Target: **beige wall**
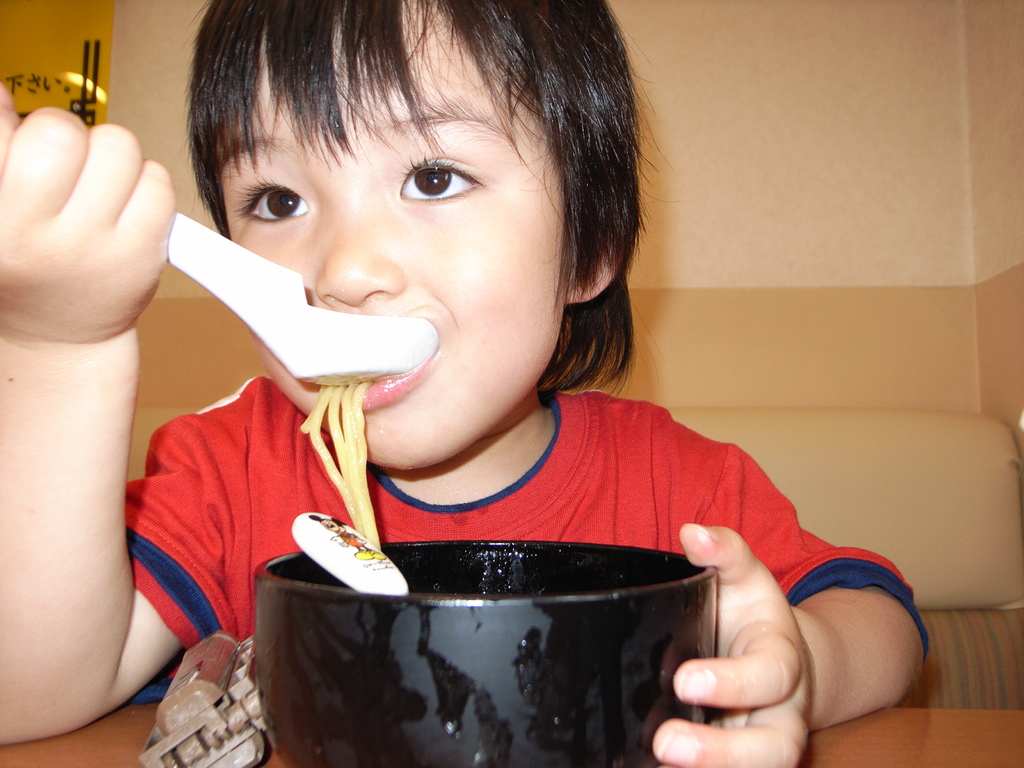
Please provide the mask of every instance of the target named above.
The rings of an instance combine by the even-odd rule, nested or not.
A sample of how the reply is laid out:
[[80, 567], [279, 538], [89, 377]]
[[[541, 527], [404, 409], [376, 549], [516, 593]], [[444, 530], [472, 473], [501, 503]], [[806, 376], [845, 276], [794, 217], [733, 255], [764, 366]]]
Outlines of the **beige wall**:
[[[111, 57], [110, 101], [108, 107], [108, 120], [127, 126], [138, 134], [148, 157], [159, 161], [169, 169], [175, 182], [181, 212], [208, 223], [197, 197], [188, 156], [185, 109], [192, 40], [198, 16], [206, 0], [115, 0], [114, 30]], [[160, 288], [159, 297], [208, 295], [201, 288], [175, 270], [168, 268]]]
[[[977, 301], [980, 410], [995, 416], [1009, 424], [1018, 423], [1024, 403], [1024, 265], [1019, 264], [980, 284], [976, 290]], [[1017, 431], [1017, 437], [1024, 450], [1024, 433]]]
[[635, 65], [649, 95], [652, 132], [652, 229], [633, 281], [641, 287], [922, 286], [975, 284], [1024, 260], [1024, 2], [1012, 1], [864, 0], [611, 0], [631, 40]]
[[970, 126], [970, 160], [973, 209], [972, 214], [976, 282], [980, 283], [1024, 262], [1024, 2], [1020, 0], [969, 0], [965, 5], [965, 31], [968, 67], [967, 86]]
[[690, 406], [743, 405], [847, 407], [912, 407], [975, 412], [979, 403], [977, 371], [974, 290], [969, 287], [795, 288], [633, 289], [639, 348], [637, 367], [626, 394], [657, 402]]
[[[642, 347], [637, 373], [627, 392], [671, 404], [814, 404], [930, 407], [988, 411], [1014, 423], [1024, 404], [1024, 10], [1021, 0], [611, 0], [628, 36], [649, 103], [652, 139], [649, 151], [650, 226], [633, 278]], [[117, 0], [109, 115], [139, 132], [149, 155], [169, 165], [178, 183], [181, 209], [201, 218], [192, 188], [183, 138], [183, 107], [191, 29], [202, 0]], [[239, 327], [208, 300], [187, 279], [171, 270], [144, 322], [144, 404], [201, 403], [224, 392], [235, 377], [258, 369]], [[211, 355], [198, 349], [204, 347], [242, 352]]]
[[1016, 424], [1024, 397], [1024, 1], [867, 0], [611, 0], [630, 38], [635, 64], [651, 104], [651, 223], [633, 280], [642, 350], [628, 394], [676, 404], [911, 406], [988, 412]]
[[649, 84], [654, 142], [652, 252], [646, 250], [634, 280], [644, 287], [715, 287], [865, 285], [960, 285], [972, 282], [962, 48], [958, 2], [852, 0], [705, 0], [615, 0], [614, 4], [631, 35], [638, 72]]

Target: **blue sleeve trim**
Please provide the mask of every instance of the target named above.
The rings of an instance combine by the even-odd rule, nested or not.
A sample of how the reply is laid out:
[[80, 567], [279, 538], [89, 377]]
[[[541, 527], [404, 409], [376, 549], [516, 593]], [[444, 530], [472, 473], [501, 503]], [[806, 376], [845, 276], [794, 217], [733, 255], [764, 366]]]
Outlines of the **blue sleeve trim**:
[[156, 545], [128, 528], [128, 544], [131, 557], [146, 568], [157, 582], [179, 607], [201, 637], [205, 637], [222, 628], [213, 608], [206, 595], [195, 581], [179, 564]]
[[868, 587], [878, 587], [888, 592], [901, 603], [913, 619], [921, 636], [924, 652], [927, 656], [929, 644], [928, 634], [918, 610], [914, 604], [912, 592], [894, 572], [878, 564], [854, 558], [840, 558], [826, 562], [812, 570], [797, 582], [788, 593], [787, 598], [790, 604], [794, 606], [811, 596], [830, 588], [862, 589]]
[[169, 688], [172, 681], [171, 677], [164, 678], [155, 680], [147, 685], [125, 703], [130, 704], [149, 704], [161, 702], [165, 696]]

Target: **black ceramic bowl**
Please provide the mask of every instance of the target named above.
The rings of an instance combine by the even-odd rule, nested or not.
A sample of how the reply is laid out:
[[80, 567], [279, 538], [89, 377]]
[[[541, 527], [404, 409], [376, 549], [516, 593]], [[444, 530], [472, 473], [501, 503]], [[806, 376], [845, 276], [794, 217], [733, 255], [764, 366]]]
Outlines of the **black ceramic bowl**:
[[294, 767], [397, 768], [554, 768], [655, 766], [649, 745], [654, 730], [667, 716], [703, 721], [703, 709], [681, 704], [673, 694], [670, 680], [684, 659], [713, 654], [715, 601], [713, 570], [694, 567], [681, 555], [632, 548], [560, 543], [449, 542], [385, 545], [384, 550], [406, 575], [412, 594], [399, 598], [359, 594], [343, 586], [304, 555], [287, 555], [264, 564], [256, 578], [256, 670], [271, 742], [284, 763]]

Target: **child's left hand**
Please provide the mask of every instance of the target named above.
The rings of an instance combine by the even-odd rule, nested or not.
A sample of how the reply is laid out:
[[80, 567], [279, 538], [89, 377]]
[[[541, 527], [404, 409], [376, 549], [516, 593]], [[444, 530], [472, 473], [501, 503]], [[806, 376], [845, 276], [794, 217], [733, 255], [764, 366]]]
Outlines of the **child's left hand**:
[[679, 533], [684, 551], [693, 563], [718, 567], [718, 658], [689, 660], [680, 667], [674, 678], [675, 692], [683, 700], [726, 710], [718, 728], [673, 719], [662, 724], [654, 736], [653, 751], [662, 764], [677, 766], [741, 766], [748, 768], [797, 765], [807, 741], [807, 714], [811, 691], [810, 657], [792, 610], [773, 576], [734, 530], [685, 525]]

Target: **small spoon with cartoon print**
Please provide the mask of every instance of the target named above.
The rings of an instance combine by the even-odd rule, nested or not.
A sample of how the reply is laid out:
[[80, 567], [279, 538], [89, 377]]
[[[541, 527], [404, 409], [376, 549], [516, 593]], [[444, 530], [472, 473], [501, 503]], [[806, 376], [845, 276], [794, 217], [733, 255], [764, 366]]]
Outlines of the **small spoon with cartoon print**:
[[187, 217], [177, 213], [168, 242], [168, 262], [202, 285], [237, 315], [296, 378], [323, 384], [339, 384], [405, 373], [426, 361], [438, 349], [438, 334], [430, 322], [420, 317], [362, 315], [310, 306], [300, 274], [261, 257]]
[[354, 528], [332, 517], [314, 513], [304, 513], [296, 517], [292, 526], [293, 538], [305, 554], [336, 578], [358, 592], [395, 596], [406, 596], [410, 591], [406, 580], [393, 561], [373, 546]]

